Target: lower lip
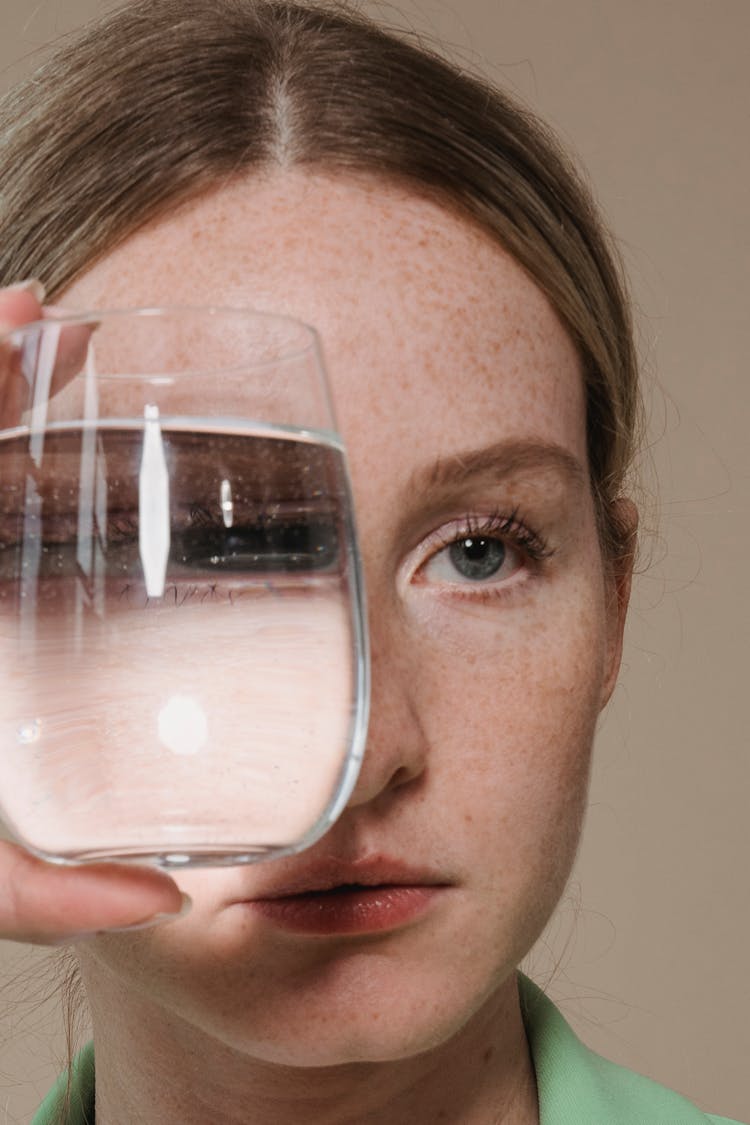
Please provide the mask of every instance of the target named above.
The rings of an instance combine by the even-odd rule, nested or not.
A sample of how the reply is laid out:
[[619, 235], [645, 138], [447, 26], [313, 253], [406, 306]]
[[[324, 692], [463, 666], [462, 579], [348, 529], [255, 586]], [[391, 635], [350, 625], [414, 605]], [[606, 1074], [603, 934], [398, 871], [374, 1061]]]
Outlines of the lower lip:
[[334, 935], [357, 935], [381, 933], [404, 926], [425, 914], [442, 890], [436, 886], [415, 886], [388, 885], [369, 888], [365, 887], [286, 896], [280, 898], [254, 900], [249, 904], [255, 911], [279, 928], [294, 933], [323, 936]]

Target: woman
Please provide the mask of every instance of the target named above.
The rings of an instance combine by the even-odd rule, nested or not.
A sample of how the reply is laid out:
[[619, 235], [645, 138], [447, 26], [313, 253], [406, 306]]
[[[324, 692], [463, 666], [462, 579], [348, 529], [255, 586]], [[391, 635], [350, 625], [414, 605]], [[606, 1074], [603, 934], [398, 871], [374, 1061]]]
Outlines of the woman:
[[[2, 151], [1, 282], [39, 276], [54, 302], [73, 308], [216, 302], [286, 312], [316, 326], [323, 338], [341, 428], [349, 450], [369, 598], [373, 667], [373, 705], [365, 763], [350, 803], [333, 829], [307, 853], [258, 867], [185, 872], [174, 881], [160, 872], [106, 866], [54, 871], [7, 845], [2, 934], [25, 941], [74, 943], [92, 1012], [96, 1065], [90, 1048], [36, 1120], [130, 1123], [455, 1122], [464, 1125], [713, 1121], [680, 1097], [587, 1053], [543, 996], [516, 971], [562, 894], [580, 835], [594, 727], [616, 681], [635, 542], [636, 513], [625, 492], [637, 413], [635, 363], [627, 302], [591, 201], [544, 131], [501, 96], [353, 17], [281, 3], [148, 1], [125, 8], [55, 60], [6, 110]], [[28, 283], [0, 296], [0, 321], [12, 326], [39, 317], [43, 292]], [[379, 907], [407, 884], [424, 905], [406, 917]], [[288, 902], [323, 919], [319, 925], [289, 926]]]

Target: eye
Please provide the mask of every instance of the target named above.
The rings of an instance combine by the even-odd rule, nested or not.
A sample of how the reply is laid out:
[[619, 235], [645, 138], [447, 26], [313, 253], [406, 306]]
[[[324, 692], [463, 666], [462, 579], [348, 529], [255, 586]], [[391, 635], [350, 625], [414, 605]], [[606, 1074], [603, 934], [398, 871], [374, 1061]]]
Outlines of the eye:
[[339, 557], [338, 532], [334, 521], [321, 518], [301, 517], [294, 522], [270, 521], [264, 524], [235, 525], [230, 530], [217, 526], [186, 529], [173, 537], [175, 559], [184, 567], [208, 571], [251, 572], [291, 572], [324, 571], [332, 568]]
[[420, 585], [438, 585], [468, 596], [474, 590], [477, 596], [500, 596], [527, 579], [544, 573], [555, 551], [516, 508], [509, 511], [467, 515], [444, 526], [428, 537], [420, 551], [423, 560], [411, 577]]
[[523, 567], [524, 560], [520, 549], [498, 537], [485, 534], [471, 534], [457, 539], [437, 551], [423, 568], [423, 580], [457, 584], [465, 581], [476, 584], [502, 581], [511, 577]]

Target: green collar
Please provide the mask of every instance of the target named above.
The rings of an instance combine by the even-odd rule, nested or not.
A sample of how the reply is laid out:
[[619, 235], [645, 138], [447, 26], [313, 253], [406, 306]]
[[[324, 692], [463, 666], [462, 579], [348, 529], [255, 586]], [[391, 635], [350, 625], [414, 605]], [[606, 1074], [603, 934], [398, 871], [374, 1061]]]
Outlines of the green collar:
[[533, 982], [519, 973], [519, 986], [524, 1022], [536, 1073], [540, 1107], [540, 1125], [683, 1125], [718, 1125], [726, 1119], [708, 1116], [675, 1092], [609, 1061], [594, 1053], [581, 1042], [553, 1004]]

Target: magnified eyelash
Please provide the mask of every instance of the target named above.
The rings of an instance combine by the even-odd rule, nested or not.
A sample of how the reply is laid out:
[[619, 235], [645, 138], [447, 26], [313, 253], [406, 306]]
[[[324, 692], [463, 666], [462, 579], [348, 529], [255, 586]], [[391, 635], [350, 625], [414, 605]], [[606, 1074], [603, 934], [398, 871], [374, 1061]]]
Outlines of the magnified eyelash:
[[[212, 583], [208, 585], [188, 585], [166, 584], [163, 599], [158, 599], [161, 603], [171, 604], [178, 607], [195, 600], [204, 603], [208, 601], [227, 602], [231, 604], [234, 600], [234, 591], [229, 587], [225, 587], [218, 583]], [[134, 600], [135, 608], [142, 608], [148, 605], [150, 600], [142, 588], [131, 583], [125, 583], [118, 593], [119, 602], [126, 602], [130, 599]]]
[[189, 517], [190, 525], [195, 528], [218, 528], [221, 522], [220, 518], [206, 507], [199, 505], [191, 505], [189, 511]]
[[532, 530], [519, 514], [519, 510], [517, 506], [509, 513], [498, 510], [488, 515], [469, 514], [459, 521], [455, 521], [451, 529], [443, 529], [438, 536], [439, 547], [448, 547], [463, 540], [473, 538], [502, 538], [522, 550], [527, 557], [534, 561], [540, 562], [550, 558], [555, 552], [539, 534]]
[[120, 536], [124, 538], [137, 537], [138, 533], [138, 521], [133, 515], [113, 512], [109, 514], [107, 522], [107, 534], [110, 539]]

